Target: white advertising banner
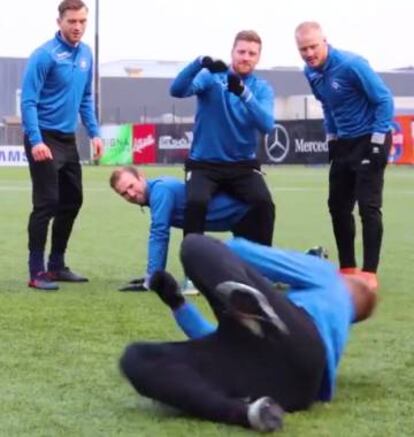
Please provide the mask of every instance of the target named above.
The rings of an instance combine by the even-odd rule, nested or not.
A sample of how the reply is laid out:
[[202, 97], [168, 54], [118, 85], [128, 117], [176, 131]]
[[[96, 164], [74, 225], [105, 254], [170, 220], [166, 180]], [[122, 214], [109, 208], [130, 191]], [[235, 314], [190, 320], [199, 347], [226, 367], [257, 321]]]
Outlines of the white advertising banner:
[[26, 156], [24, 146], [8, 145], [2, 145], [0, 148], [0, 166], [26, 166], [28, 165]]

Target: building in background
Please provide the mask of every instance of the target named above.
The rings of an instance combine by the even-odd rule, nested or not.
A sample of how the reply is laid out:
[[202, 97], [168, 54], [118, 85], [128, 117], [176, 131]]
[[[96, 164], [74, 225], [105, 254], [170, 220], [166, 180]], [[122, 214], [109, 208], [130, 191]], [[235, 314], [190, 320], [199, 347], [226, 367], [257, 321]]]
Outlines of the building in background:
[[[127, 60], [100, 64], [101, 84], [100, 115], [102, 124], [145, 123], [192, 123], [195, 111], [195, 99], [174, 99], [169, 96], [169, 88], [171, 81], [187, 62], [141, 60]], [[265, 78], [276, 89], [275, 120], [322, 119], [321, 105], [314, 98], [300, 68], [289, 68], [275, 67], [267, 70], [257, 70], [257, 74]], [[24, 58], [0, 58], [0, 140], [0, 144], [21, 144], [21, 136], [19, 124], [20, 116], [20, 86], [26, 62]], [[414, 114], [414, 68], [407, 68], [379, 73], [393, 92], [397, 114]]]

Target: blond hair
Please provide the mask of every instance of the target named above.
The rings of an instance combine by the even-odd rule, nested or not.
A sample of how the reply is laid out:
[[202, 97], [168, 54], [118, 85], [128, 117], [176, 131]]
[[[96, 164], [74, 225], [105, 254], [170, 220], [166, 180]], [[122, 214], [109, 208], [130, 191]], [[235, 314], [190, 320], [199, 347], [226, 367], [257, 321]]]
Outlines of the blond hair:
[[139, 178], [140, 175], [138, 169], [133, 166], [123, 166], [125, 167], [118, 168], [113, 171], [110, 177], [109, 182], [111, 188], [115, 190], [115, 187], [120, 178], [121, 178], [122, 174], [126, 172], [131, 174], [137, 178]]

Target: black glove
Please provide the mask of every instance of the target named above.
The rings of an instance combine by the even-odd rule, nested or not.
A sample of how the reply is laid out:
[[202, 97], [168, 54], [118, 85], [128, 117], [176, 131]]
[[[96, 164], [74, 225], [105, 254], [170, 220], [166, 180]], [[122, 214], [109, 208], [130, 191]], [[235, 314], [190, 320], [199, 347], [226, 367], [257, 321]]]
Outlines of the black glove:
[[215, 73], [224, 72], [228, 70], [228, 66], [221, 60], [214, 60], [210, 57], [208, 56], [204, 56], [206, 57], [203, 57], [201, 62], [202, 68], [207, 68], [211, 73]]
[[245, 87], [241, 78], [233, 73], [229, 73], [228, 76], [228, 90], [238, 96], [240, 96], [243, 92]]
[[128, 291], [137, 292], [143, 292], [148, 291], [148, 289], [145, 284], [145, 278], [143, 277], [141, 278], [135, 278], [131, 280], [126, 284], [118, 288], [118, 290], [124, 292]]
[[328, 251], [322, 246], [315, 246], [309, 249], [305, 252], [306, 254], [318, 257], [322, 259], [328, 259], [329, 257]]
[[178, 284], [174, 277], [169, 273], [165, 271], [156, 271], [151, 277], [150, 281], [149, 286], [151, 290], [155, 291], [163, 302], [173, 310], [179, 308], [185, 301]]

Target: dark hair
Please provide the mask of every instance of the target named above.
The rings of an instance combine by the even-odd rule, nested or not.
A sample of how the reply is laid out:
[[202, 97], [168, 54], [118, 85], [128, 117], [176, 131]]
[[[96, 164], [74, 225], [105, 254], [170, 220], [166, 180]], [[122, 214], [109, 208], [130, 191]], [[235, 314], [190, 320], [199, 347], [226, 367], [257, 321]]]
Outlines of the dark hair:
[[242, 30], [236, 34], [233, 45], [233, 48], [237, 43], [239, 41], [245, 41], [258, 43], [261, 47], [262, 41], [259, 35], [256, 31], [250, 30]]
[[85, 3], [81, 0], [63, 0], [59, 5], [58, 7], [59, 17], [62, 18], [66, 11], [69, 10], [74, 10], [76, 11], [81, 9], [84, 8], [88, 11], [88, 8]]
[[137, 178], [139, 178], [139, 173], [137, 169], [133, 166], [126, 166], [114, 170], [111, 175], [110, 178], [109, 183], [112, 189], [115, 189], [115, 186], [121, 177], [123, 173], [127, 172], [131, 174]]

